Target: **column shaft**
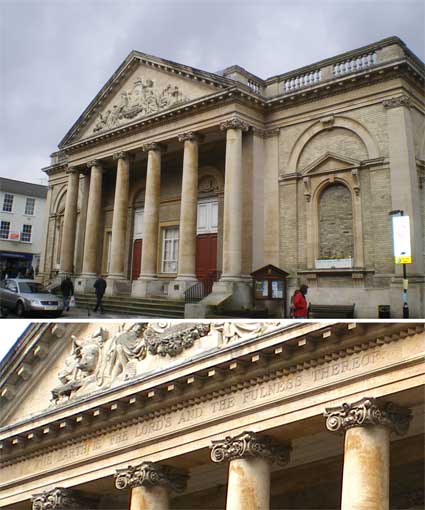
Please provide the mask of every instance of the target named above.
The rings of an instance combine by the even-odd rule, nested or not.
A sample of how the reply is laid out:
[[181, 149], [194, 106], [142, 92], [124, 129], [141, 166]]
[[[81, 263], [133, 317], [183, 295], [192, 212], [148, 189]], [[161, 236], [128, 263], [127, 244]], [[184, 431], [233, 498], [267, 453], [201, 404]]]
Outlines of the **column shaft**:
[[64, 273], [72, 273], [73, 271], [74, 252], [76, 236], [77, 204], [78, 199], [79, 173], [72, 169], [68, 174], [68, 182], [66, 198], [64, 218], [60, 259], [60, 270]]
[[223, 237], [223, 274], [222, 279], [237, 279], [241, 277], [242, 263], [242, 195], [243, 191], [242, 186], [242, 129], [227, 129], [226, 138], [225, 186], [224, 193], [224, 214]]
[[150, 148], [148, 152], [147, 174], [146, 183], [144, 211], [143, 224], [143, 244], [141, 262], [141, 269], [139, 279], [156, 277], [157, 257], [159, 217], [160, 195], [161, 154], [158, 148], [154, 149]]
[[269, 510], [270, 500], [270, 462], [264, 458], [256, 457], [258, 458], [244, 458], [231, 460], [229, 464], [229, 473], [226, 510]]
[[183, 170], [180, 221], [179, 242], [178, 278], [196, 280], [196, 240], [197, 218], [198, 169], [198, 142], [195, 136], [185, 139], [184, 144]]
[[131, 495], [130, 510], [169, 510], [169, 497], [167, 488], [162, 486], [155, 486], [151, 487], [142, 486], [138, 487], [134, 487], [131, 491]]
[[119, 153], [114, 158], [118, 160], [117, 165], [117, 169], [113, 216], [111, 247], [111, 263], [109, 276], [116, 278], [124, 278], [125, 245], [127, 225], [128, 202], [129, 188], [129, 158], [123, 153]]
[[84, 248], [83, 269], [83, 273], [90, 275], [95, 275], [97, 271], [98, 265], [97, 254], [98, 256], [98, 245], [101, 214], [102, 214], [101, 206], [102, 202], [102, 180], [103, 170], [99, 162], [96, 161], [91, 164], [91, 171], [86, 229]]
[[372, 427], [354, 427], [346, 431], [345, 442], [343, 480], [341, 510], [389, 510], [389, 428], [382, 426], [374, 426]]

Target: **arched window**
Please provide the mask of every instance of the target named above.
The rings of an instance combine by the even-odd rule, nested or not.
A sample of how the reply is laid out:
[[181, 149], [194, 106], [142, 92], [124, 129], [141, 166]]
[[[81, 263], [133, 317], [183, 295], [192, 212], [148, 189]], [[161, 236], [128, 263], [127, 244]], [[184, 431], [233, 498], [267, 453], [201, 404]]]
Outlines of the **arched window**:
[[326, 187], [322, 192], [319, 199], [319, 259], [354, 259], [353, 215], [353, 211], [351, 191], [344, 185], [339, 183], [335, 183]]

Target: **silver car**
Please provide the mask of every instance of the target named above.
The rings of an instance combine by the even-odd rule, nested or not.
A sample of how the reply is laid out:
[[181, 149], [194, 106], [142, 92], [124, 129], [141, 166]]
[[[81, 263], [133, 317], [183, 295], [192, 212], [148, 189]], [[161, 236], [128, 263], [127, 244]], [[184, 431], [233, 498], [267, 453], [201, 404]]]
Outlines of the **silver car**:
[[30, 279], [25, 279], [16, 278], [12, 279], [7, 279], [1, 282], [0, 289], [0, 306], [2, 310], [9, 310], [15, 313], [19, 317], [23, 316], [27, 313], [41, 314], [58, 317], [62, 314], [64, 307], [63, 299], [51, 293], [40, 284]]

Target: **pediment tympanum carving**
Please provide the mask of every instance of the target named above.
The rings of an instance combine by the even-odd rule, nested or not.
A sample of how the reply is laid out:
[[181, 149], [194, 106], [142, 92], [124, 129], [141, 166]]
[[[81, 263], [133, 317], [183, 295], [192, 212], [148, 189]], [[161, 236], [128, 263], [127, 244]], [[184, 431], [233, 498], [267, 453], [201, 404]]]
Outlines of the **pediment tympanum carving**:
[[90, 335], [79, 338], [72, 336], [70, 353], [58, 375], [60, 384], [52, 390], [52, 403], [58, 403], [94, 391], [107, 388], [140, 375], [140, 363], [148, 356], [175, 357], [194, 346], [195, 341], [208, 334], [210, 330], [210, 324], [194, 323], [184, 323], [173, 325], [165, 323], [138, 323], [130, 326], [124, 325], [114, 334], [110, 334], [106, 328], [100, 327]]
[[[85, 139], [128, 124], [182, 104], [213, 93], [217, 90], [214, 86], [203, 83], [202, 79], [195, 80], [188, 77], [181, 77], [182, 73], [175, 72], [171, 73], [141, 64], [136, 65], [132, 73], [121, 83], [112, 88], [109, 93], [98, 99], [89, 111], [80, 120], [87, 125], [76, 135], [71, 136], [75, 139]], [[78, 128], [78, 123], [74, 128]]]
[[327, 152], [318, 158], [302, 169], [301, 173], [305, 176], [313, 174], [317, 174], [324, 173], [332, 171], [339, 171], [347, 169], [351, 169], [360, 165], [360, 161], [355, 159], [351, 158], [332, 152]]

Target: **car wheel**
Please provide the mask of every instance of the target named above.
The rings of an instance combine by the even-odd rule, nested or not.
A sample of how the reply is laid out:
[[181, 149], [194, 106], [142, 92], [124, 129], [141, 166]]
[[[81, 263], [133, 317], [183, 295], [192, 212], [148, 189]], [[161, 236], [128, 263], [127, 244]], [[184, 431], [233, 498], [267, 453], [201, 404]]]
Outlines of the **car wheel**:
[[25, 313], [25, 309], [23, 304], [22, 302], [18, 302], [15, 309], [15, 312], [18, 317], [23, 317]]

